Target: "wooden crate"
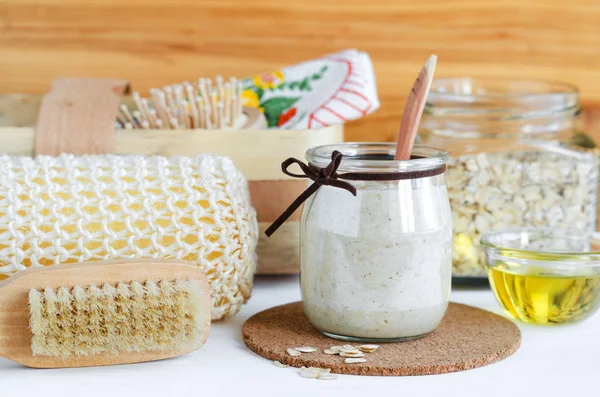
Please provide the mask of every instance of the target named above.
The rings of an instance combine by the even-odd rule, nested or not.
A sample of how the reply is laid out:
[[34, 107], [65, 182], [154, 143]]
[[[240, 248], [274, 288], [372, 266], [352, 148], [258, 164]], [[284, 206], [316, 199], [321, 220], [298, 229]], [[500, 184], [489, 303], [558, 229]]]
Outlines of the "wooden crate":
[[[201, 153], [208, 153], [230, 157], [248, 180], [253, 205], [257, 211], [260, 233], [258, 249], [258, 274], [274, 274], [297, 273], [299, 269], [299, 229], [300, 211], [296, 212], [270, 239], [265, 236], [264, 231], [307, 186], [307, 180], [290, 178], [281, 172], [281, 162], [289, 157], [304, 159], [305, 151], [310, 147], [327, 144], [343, 142], [343, 124], [320, 129], [306, 130], [247, 130], [239, 131], [217, 130], [119, 130], [116, 134], [116, 153], [169, 156], [174, 155], [194, 156]], [[0, 95], [0, 152], [15, 156], [34, 156], [35, 125], [42, 97], [17, 94], [13, 95]]]

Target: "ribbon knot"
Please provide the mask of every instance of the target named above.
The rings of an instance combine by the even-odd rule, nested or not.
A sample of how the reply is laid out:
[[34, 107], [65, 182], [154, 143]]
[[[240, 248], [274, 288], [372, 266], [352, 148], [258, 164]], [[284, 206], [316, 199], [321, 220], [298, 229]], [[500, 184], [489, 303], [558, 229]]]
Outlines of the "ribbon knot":
[[[331, 162], [323, 169], [312, 167], [295, 158], [289, 158], [282, 163], [282, 172], [291, 177], [298, 178], [305, 178], [314, 181], [270, 226], [264, 233], [270, 237], [299, 207], [323, 185], [340, 188], [346, 190], [356, 197], [356, 188], [348, 182], [338, 179], [337, 170], [341, 163], [343, 156], [339, 151], [333, 151], [331, 158]], [[303, 174], [297, 174], [289, 171], [288, 169], [292, 164], [297, 164], [300, 168]]]
[[[323, 185], [344, 189], [356, 196], [356, 188], [345, 180], [387, 182], [432, 177], [438, 175], [443, 174], [446, 168], [445, 164], [440, 164], [430, 168], [425, 168], [413, 170], [386, 172], [351, 172], [340, 174], [336, 173], [342, 161], [343, 155], [338, 151], [334, 151], [331, 156], [331, 161], [328, 166], [322, 169], [308, 165], [295, 158], [289, 158], [282, 163], [282, 170], [286, 175], [296, 178], [305, 178], [314, 181], [273, 223], [265, 232], [266, 236], [271, 236], [292, 214], [296, 210], [313, 194]], [[303, 173], [299, 174], [288, 171], [288, 169], [292, 164], [297, 164]]]

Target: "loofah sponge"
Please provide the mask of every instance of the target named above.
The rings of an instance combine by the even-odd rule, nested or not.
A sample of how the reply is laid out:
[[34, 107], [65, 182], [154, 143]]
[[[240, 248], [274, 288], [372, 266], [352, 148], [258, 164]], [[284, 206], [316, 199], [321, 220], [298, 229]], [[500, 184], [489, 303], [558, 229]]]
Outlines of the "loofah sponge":
[[0, 156], [0, 280], [27, 268], [95, 260], [131, 258], [175, 258], [191, 262], [203, 269], [210, 283], [213, 321], [235, 314], [250, 296], [256, 263], [255, 251], [258, 235], [255, 211], [250, 204], [247, 182], [229, 159], [207, 155], [194, 157], [124, 156], [111, 155], [91, 156], [62, 155], [58, 157], [39, 156], [35, 158]]

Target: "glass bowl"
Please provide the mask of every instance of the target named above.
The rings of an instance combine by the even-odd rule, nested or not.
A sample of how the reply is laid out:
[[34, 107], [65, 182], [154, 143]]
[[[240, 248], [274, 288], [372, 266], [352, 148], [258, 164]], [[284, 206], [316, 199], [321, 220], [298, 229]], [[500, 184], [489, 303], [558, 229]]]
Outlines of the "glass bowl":
[[524, 322], [538, 324], [553, 324], [579, 321], [592, 315], [600, 305], [600, 234], [583, 232], [574, 230], [546, 229], [515, 229], [492, 232], [482, 236], [481, 242], [485, 253], [489, 281], [498, 301], [511, 316]]

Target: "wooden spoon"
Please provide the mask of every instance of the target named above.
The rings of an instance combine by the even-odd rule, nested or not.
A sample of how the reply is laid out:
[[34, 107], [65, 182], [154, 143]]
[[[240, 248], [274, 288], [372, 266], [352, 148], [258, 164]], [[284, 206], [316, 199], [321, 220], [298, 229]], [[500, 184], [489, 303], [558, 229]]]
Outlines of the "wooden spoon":
[[406, 103], [400, 127], [396, 151], [395, 160], [409, 160], [410, 158], [419, 125], [433, 77], [437, 59], [437, 55], [431, 55], [421, 70], [411, 90]]

